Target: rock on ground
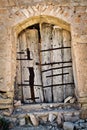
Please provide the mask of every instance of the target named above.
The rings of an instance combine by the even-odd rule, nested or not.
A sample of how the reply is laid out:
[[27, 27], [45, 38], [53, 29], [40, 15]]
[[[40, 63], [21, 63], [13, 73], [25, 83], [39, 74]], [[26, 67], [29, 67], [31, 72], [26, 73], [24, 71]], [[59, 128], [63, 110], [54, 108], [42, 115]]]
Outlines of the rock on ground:
[[74, 130], [74, 126], [75, 127], [73, 123], [69, 122], [64, 122], [63, 126], [64, 130]]
[[10, 130], [62, 130], [62, 129], [50, 127], [51, 126], [46, 127], [48, 126], [43, 126], [41, 125], [37, 127], [16, 127]]

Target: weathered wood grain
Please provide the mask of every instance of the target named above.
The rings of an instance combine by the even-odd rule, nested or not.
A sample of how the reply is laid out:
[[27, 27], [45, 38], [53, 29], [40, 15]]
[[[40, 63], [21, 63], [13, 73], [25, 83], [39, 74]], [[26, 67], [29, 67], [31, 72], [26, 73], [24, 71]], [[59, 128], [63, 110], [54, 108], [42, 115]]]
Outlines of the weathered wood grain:
[[[62, 30], [58, 28], [54, 28], [53, 31], [53, 35], [52, 39], [53, 43], [51, 44], [53, 44], [53, 48], [62, 48], [62, 43], [63, 39], [62, 34]], [[63, 86], [55, 86], [57, 87], [53, 87], [53, 94], [54, 102], [62, 102], [63, 100]], [[62, 49], [58, 49], [60, 50], [53, 50], [52, 53], [52, 62], [62, 62]], [[62, 84], [62, 75], [58, 76], [54, 76], [53, 79], [53, 84]], [[62, 74], [62, 68], [60, 69], [55, 69], [57, 70], [53, 69], [53, 75]], [[62, 67], [63, 62], [62, 64], [55, 64], [51, 67], [55, 68], [58, 67]]]
[[[28, 67], [27, 69], [29, 62], [28, 64], [28, 60], [21, 60], [21, 67], [22, 69], [21, 72], [22, 70], [21, 75], [21, 80], [22, 84], [25, 84], [25, 80], [29, 80], [29, 76]], [[21, 54], [21, 59], [27, 59], [27, 54], [26, 49], [27, 47], [26, 36], [25, 32], [22, 32], [21, 35], [20, 47], [20, 51], [25, 53], [23, 54]], [[31, 98], [30, 91], [30, 90], [29, 86], [22, 86], [23, 92], [23, 99], [25, 103], [30, 102], [26, 99]]]
[[27, 45], [30, 51], [30, 56], [31, 60], [29, 60], [29, 67], [33, 67], [34, 71], [34, 85], [35, 83], [34, 89], [35, 97], [39, 97], [39, 98], [34, 100], [37, 102], [43, 102], [43, 98], [42, 87], [41, 88], [42, 84], [41, 79], [40, 66], [38, 66], [37, 67], [36, 62], [40, 62], [39, 53], [38, 49], [39, 50], [38, 46], [39, 48], [39, 39], [37, 38], [39, 38], [38, 34], [38, 30], [34, 29], [29, 29], [26, 31], [27, 41]]
[[[41, 29], [40, 27], [41, 35], [41, 50], [50, 49], [51, 48], [52, 36], [52, 26], [50, 24], [46, 24], [45, 23], [41, 24]], [[45, 52], [41, 52], [40, 54], [41, 60], [41, 64], [44, 64], [52, 62], [51, 61], [51, 52], [47, 51]], [[52, 71], [47, 71], [49, 72], [42, 73], [42, 78], [43, 88], [45, 86], [52, 85], [52, 78], [46, 78], [47, 75], [51, 75], [52, 73]], [[44, 96], [45, 102], [52, 102], [52, 97], [53, 91], [52, 93], [52, 88], [51, 87], [49, 88], [44, 88]], [[46, 70], [51, 68], [51, 65], [47, 65], [49, 66], [44, 66], [40, 67], [42, 68], [42, 72], [44, 70]]]
[[[70, 68], [63, 68], [63, 73], [65, 73], [69, 72], [69, 75], [64, 75], [63, 78], [63, 83], [72, 83], [73, 81], [73, 76], [72, 67]], [[63, 30], [63, 47], [68, 47], [69, 46], [70, 48], [71, 44], [71, 39], [70, 32], [69, 32], [65, 30]], [[65, 85], [64, 88], [64, 98], [68, 97], [69, 96], [73, 96], [74, 92], [74, 87], [73, 89], [74, 85]], [[63, 52], [63, 61], [67, 61], [65, 60], [71, 61], [72, 60], [71, 53], [71, 49], [67, 48], [68, 49], [64, 49]], [[69, 66], [73, 64], [71, 63], [65, 63], [64, 65], [63, 63], [63, 67], [65, 65], [69, 65]]]

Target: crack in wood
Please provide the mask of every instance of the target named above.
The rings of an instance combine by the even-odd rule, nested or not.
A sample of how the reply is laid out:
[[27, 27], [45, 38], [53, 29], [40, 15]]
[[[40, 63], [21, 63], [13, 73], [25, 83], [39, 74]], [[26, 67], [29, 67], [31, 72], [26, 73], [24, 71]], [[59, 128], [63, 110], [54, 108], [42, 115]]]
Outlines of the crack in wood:
[[28, 47], [26, 50], [27, 54], [27, 58], [28, 60], [32, 60], [30, 57], [30, 51]]
[[34, 89], [34, 68], [32, 67], [28, 67], [29, 73], [30, 73], [29, 78], [30, 89], [31, 93], [31, 97], [34, 102], [35, 102], [35, 98]]

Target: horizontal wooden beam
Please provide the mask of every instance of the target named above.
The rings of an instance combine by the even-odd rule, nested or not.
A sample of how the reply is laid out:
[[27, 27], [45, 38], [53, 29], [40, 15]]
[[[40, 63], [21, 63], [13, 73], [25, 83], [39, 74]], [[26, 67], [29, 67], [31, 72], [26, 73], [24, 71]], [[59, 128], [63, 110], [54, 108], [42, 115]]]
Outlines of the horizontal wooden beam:
[[[44, 87], [42, 88], [54, 87], [59, 86], [70, 85], [74, 85], [74, 81], [73, 83], [68, 83], [56, 84], [51, 85], [47, 86], [37, 85], [33, 85], [35, 86]], [[18, 86], [31, 86], [28, 84], [18, 84]]]
[[73, 66], [61, 66], [63, 67], [58, 67], [45, 70], [41, 71], [42, 72], [46, 72], [52, 70], [60, 69], [67, 68], [71, 68]]
[[25, 54], [25, 52], [17, 52], [17, 54]]
[[62, 49], [68, 49], [69, 48], [70, 49], [72, 47], [61, 47], [57, 48], [53, 48], [44, 50], [39, 51], [42, 52], [44, 52], [49, 51]]
[[32, 59], [15, 59], [18, 60], [29, 60], [27, 61], [32, 60], [34, 59]]
[[36, 63], [36, 65], [42, 65], [40, 66], [50, 65], [57, 64], [68, 63], [72, 63], [72, 61], [62, 61], [60, 62], [54, 62], [41, 64], [40, 63]]
[[[30, 88], [30, 84], [18, 84], [18, 86], [29, 86]], [[43, 85], [33, 85], [36, 86], [40, 86], [41, 87]]]
[[43, 86], [43, 88], [54, 87], [67, 85], [74, 85], [74, 83], [63, 83], [61, 84], [56, 84], [45, 86]]
[[58, 74], [46, 76], [47, 78], [57, 76], [66, 75], [70, 73], [60, 73], [62, 74]]

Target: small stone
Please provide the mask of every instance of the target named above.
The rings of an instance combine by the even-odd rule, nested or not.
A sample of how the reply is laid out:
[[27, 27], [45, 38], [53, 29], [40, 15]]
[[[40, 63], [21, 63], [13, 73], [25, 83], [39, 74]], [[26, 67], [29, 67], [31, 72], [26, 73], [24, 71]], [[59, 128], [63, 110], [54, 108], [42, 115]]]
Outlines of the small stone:
[[76, 130], [80, 130], [82, 128], [79, 126], [80, 125], [75, 123], [74, 125], [75, 125]]
[[25, 118], [21, 118], [20, 120], [19, 118], [19, 125], [21, 126], [25, 125]]
[[3, 115], [6, 116], [10, 116], [12, 114], [13, 110], [13, 108], [9, 108], [8, 110], [3, 112]]
[[9, 128], [10, 129], [12, 129], [14, 126], [15, 125], [11, 122], [10, 121]]
[[54, 106], [51, 104], [50, 107], [51, 108]]
[[32, 123], [34, 126], [38, 126], [39, 125], [39, 121], [38, 120], [35, 116], [36, 115], [30, 114], [29, 117], [30, 115], [30, 119]]
[[11, 118], [11, 119], [14, 124], [17, 120], [17, 118]]
[[64, 122], [63, 127], [64, 130], [74, 130], [75, 127], [73, 123], [69, 122]]
[[14, 104], [17, 103], [17, 100], [14, 100]]
[[70, 101], [70, 103], [75, 103], [76, 98], [75, 100], [75, 98], [71, 98]]
[[16, 102], [15, 101], [14, 106], [21, 106], [21, 101], [20, 100]]
[[84, 128], [85, 127], [84, 123], [81, 123], [79, 124], [81, 128]]
[[47, 122], [48, 116], [49, 115], [44, 115], [46, 116], [42, 116], [39, 118], [43, 120], [43, 122]]
[[28, 126], [32, 126], [32, 124], [29, 116], [27, 114], [25, 117], [26, 123]]
[[51, 113], [50, 112], [48, 119], [48, 121], [52, 122], [56, 119], [56, 115], [55, 115]]
[[13, 108], [9, 108], [9, 111], [12, 115], [13, 109]]
[[75, 122], [79, 120], [79, 116], [73, 116], [65, 115], [64, 118], [66, 122], [70, 121], [71, 122]]
[[68, 97], [64, 100], [64, 103], [67, 103], [74, 97], [70, 96]]
[[59, 113], [57, 117], [57, 124], [62, 127], [64, 120], [64, 118], [63, 113]]
[[24, 113], [22, 114], [21, 112], [18, 116], [18, 118], [23, 118], [27, 115]]
[[17, 112], [21, 112], [23, 110], [21, 108], [17, 108], [16, 111]]
[[4, 113], [3, 111], [3, 115], [6, 116], [10, 116], [12, 114], [10, 113], [5, 111]]
[[84, 123], [85, 121], [81, 119], [79, 121], [80, 123]]

